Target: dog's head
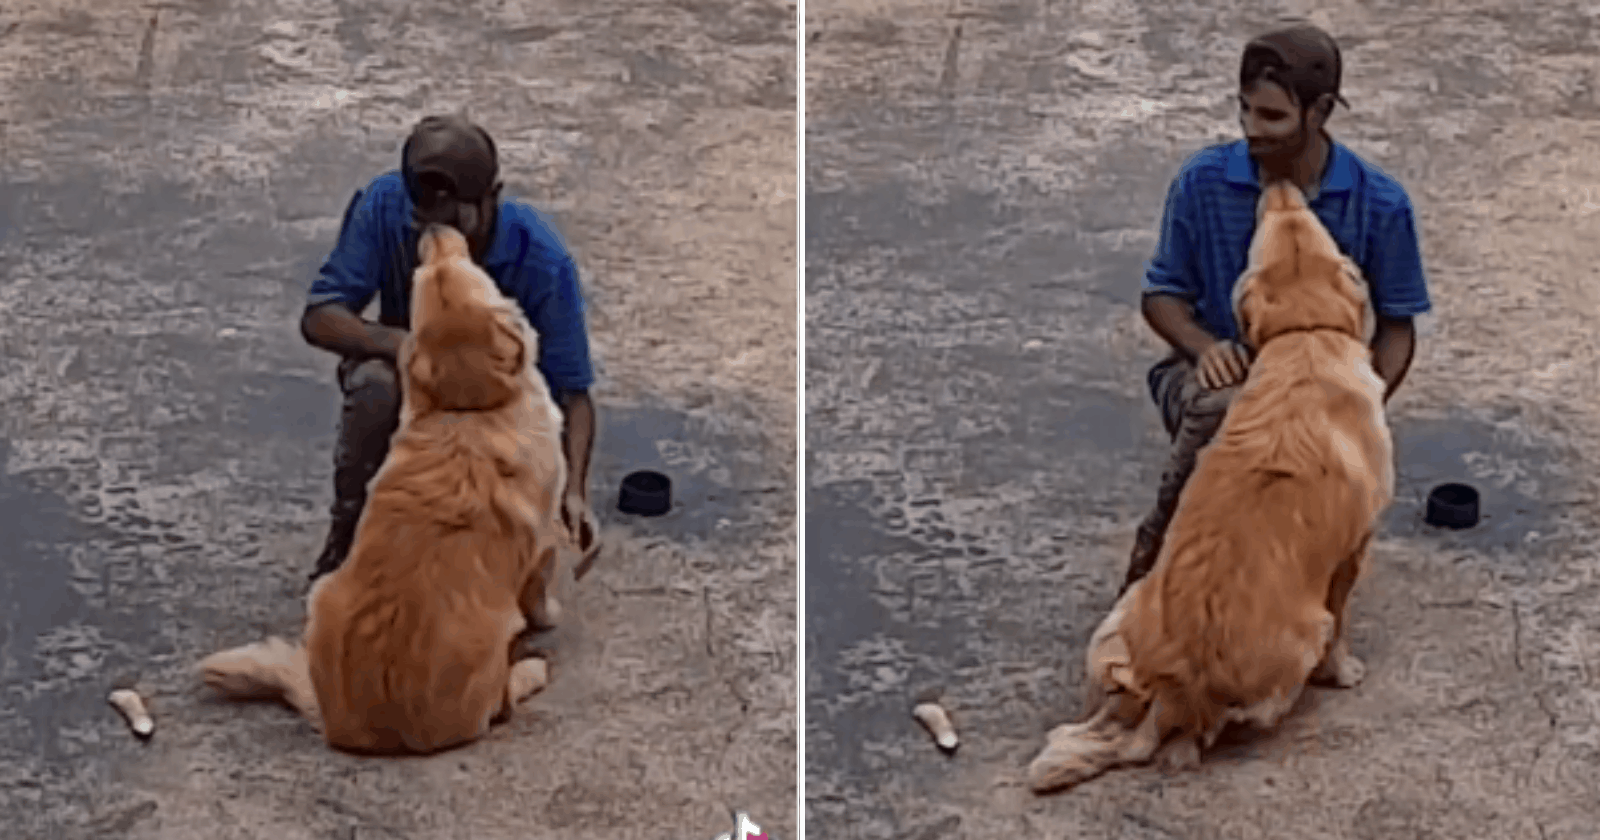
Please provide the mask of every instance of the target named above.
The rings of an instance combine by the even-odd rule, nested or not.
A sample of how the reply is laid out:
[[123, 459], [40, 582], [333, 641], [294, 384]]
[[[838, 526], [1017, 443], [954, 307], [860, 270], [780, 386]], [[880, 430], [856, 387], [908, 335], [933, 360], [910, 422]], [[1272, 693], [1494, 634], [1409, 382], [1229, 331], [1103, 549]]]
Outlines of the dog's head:
[[1286, 181], [1267, 186], [1258, 207], [1258, 224], [1250, 249], [1249, 267], [1233, 289], [1234, 317], [1246, 342], [1256, 350], [1278, 335], [1295, 330], [1334, 329], [1369, 344], [1376, 324], [1367, 285], [1358, 267], [1344, 255], [1306, 203], [1301, 191]]
[[415, 272], [412, 293], [412, 341], [406, 364], [408, 398], [447, 412], [497, 409], [517, 397], [518, 379], [528, 363], [529, 348], [509, 310], [512, 306], [485, 271], [472, 262], [466, 240], [456, 229], [435, 224], [421, 234], [418, 245], [419, 266]]

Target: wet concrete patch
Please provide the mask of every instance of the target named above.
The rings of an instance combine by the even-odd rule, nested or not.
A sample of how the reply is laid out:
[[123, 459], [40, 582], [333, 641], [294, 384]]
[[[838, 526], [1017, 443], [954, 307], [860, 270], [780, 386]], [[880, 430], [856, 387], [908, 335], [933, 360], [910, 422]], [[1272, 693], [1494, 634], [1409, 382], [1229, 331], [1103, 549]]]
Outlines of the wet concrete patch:
[[335, 436], [342, 398], [336, 386], [332, 382], [325, 383], [294, 376], [266, 373], [254, 373], [246, 376], [237, 384], [238, 402], [235, 410], [230, 412], [234, 424], [247, 434], [259, 436], [285, 436], [302, 440], [328, 439]]
[[[753, 454], [765, 451], [760, 432], [719, 418], [654, 406], [613, 407], [598, 405], [599, 424], [591, 466], [590, 487], [592, 504], [601, 522], [627, 523], [629, 528], [668, 535], [677, 539], [735, 540], [771, 527], [771, 523], [751, 520], [747, 494], [773, 492], [772, 467]], [[617, 509], [622, 477], [637, 470], [655, 470], [671, 479], [672, 511], [657, 518], [629, 515]]]
[[1002, 209], [991, 194], [972, 191], [959, 191], [941, 196], [941, 201], [919, 200], [912, 184], [888, 180], [871, 188], [836, 192], [808, 192], [806, 206], [806, 233], [808, 260], [813, 253], [819, 261], [876, 247], [901, 247], [910, 242], [965, 244], [984, 240], [997, 229], [1020, 221], [1019, 214]]
[[335, 0], [335, 6], [338, 10], [339, 20], [333, 32], [343, 46], [345, 62], [354, 65], [373, 51], [373, 46], [366, 36], [366, 29], [371, 20], [371, 13], [348, 0]]
[[904, 534], [894, 534], [873, 518], [866, 505], [872, 489], [868, 482], [834, 484], [826, 488], [807, 488], [806, 557], [808, 573], [805, 582], [808, 676], [815, 675], [816, 681], [807, 680], [807, 696], [833, 696], [845, 688], [844, 676], [836, 667], [845, 645], [887, 628], [889, 620], [886, 610], [869, 595], [874, 579], [861, 562], [866, 557], [915, 552], [923, 546]]
[[285, 163], [274, 171], [268, 193], [278, 221], [289, 222], [342, 217], [355, 191], [364, 187], [378, 174], [399, 165], [398, 155], [378, 155], [350, 142], [348, 138], [334, 134], [332, 127], [312, 128], [312, 134], [298, 142], [293, 152], [284, 158]]
[[510, 29], [496, 27], [485, 32], [485, 37], [513, 44], [535, 43], [547, 40], [560, 34], [561, 30], [555, 27], [536, 25], [529, 25], [509, 28]]
[[629, 57], [627, 64], [630, 80], [636, 84], [670, 89], [699, 81], [689, 61], [670, 48], [661, 48], [652, 53], [638, 52]]
[[[1400, 422], [1392, 425], [1397, 459], [1396, 499], [1385, 517], [1384, 533], [1399, 536], [1423, 536], [1437, 541], [1444, 549], [1516, 549], [1526, 547], [1530, 535], [1553, 529], [1552, 516], [1558, 506], [1550, 500], [1568, 496], [1572, 480], [1559, 455], [1518, 433], [1514, 427], [1500, 426], [1464, 415], [1442, 420]], [[1445, 482], [1465, 482], [1480, 491], [1480, 523], [1471, 529], [1457, 530], [1433, 527], [1424, 521], [1427, 496], [1434, 487]]]
[[981, 532], [983, 518], [966, 515], [959, 503], [912, 499], [902, 520], [884, 513], [895, 501], [875, 498], [868, 482], [847, 482], [808, 490], [806, 599], [807, 619], [807, 766], [828, 770], [818, 778], [820, 791], [876, 784], [887, 776], [914, 784], [939, 784], [954, 772], [909, 713], [916, 702], [937, 698], [953, 715], [964, 743], [956, 759], [1002, 760], [1014, 739], [1046, 723], [1036, 711], [1040, 706], [1072, 713], [1088, 616], [1100, 608], [1094, 572], [1082, 567], [1070, 545], [1013, 553], [993, 549], [996, 539]]
[[171, 228], [215, 210], [216, 203], [194, 197], [188, 187], [180, 183], [153, 179], [142, 182], [139, 191], [115, 192], [107, 190], [108, 175], [100, 174], [49, 181], [19, 181], [14, 179], [0, 183], [0, 219], [7, 220], [15, 233], [26, 232], [102, 236], [117, 230]]
[[1032, 387], [1020, 387], [1006, 434], [973, 436], [961, 443], [967, 490], [1015, 482], [1049, 495], [1075, 493], [1080, 499], [1103, 496], [1094, 478], [1125, 474], [1131, 458], [1136, 460], [1149, 426], [1149, 413], [1141, 402], [1093, 388], [1076, 387], [1057, 382], [1039, 388], [1039, 379], [1031, 379]]
[[1106, 153], [1107, 159], [1098, 163], [1119, 176], [1090, 178], [1067, 194], [1041, 190], [985, 192], [943, 185], [936, 190], [900, 180], [886, 180], [869, 188], [808, 193], [806, 228], [808, 259], [815, 265], [808, 277], [827, 274], [849, 255], [891, 254], [897, 271], [928, 273], [968, 289], [982, 285], [1002, 293], [1027, 294], [1043, 307], [1062, 305], [1051, 296], [1091, 294], [1120, 305], [1138, 305], [1144, 268], [1154, 244], [1148, 235], [1158, 226], [1161, 201], [1167, 182], [1183, 162], [1166, 151], [1133, 143], [1131, 148]]
[[85, 590], [110, 587], [109, 572], [92, 553], [107, 546], [108, 529], [85, 521], [67, 500], [20, 477], [3, 472], [12, 447], [0, 439], [0, 545], [0, 696], [0, 746], [8, 753], [63, 759], [84, 739], [96, 739], [95, 727], [84, 723], [103, 712], [109, 674], [126, 673], [136, 666], [136, 647], [125, 640], [150, 637], [151, 621], [131, 611], [99, 607], [86, 600]]

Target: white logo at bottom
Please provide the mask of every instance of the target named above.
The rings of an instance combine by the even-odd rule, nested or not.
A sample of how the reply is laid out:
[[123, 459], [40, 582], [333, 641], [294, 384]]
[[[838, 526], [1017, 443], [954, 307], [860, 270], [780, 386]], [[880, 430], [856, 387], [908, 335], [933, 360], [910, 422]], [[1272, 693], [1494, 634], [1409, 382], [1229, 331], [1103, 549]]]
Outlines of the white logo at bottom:
[[767, 836], [758, 825], [751, 821], [745, 812], [738, 812], [736, 816], [736, 830], [732, 833], [723, 833], [716, 836], [713, 840], [768, 840]]

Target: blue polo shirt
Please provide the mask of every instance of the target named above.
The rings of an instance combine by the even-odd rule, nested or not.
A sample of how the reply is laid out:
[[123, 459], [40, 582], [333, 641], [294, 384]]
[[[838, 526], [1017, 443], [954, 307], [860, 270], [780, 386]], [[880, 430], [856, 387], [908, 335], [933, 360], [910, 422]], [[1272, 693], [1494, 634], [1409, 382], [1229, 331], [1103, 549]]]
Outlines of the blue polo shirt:
[[[481, 263], [504, 293], [518, 302], [539, 336], [539, 369], [551, 388], [566, 391], [586, 391], [594, 381], [581, 293], [575, 263], [558, 233], [544, 217], [527, 204], [514, 200], [501, 200], [494, 237]], [[380, 301], [380, 323], [409, 330], [411, 277], [415, 269], [417, 233], [412, 228], [412, 204], [398, 169], [380, 176], [354, 195], [346, 210], [336, 246], [324, 262], [308, 293], [307, 307], [338, 301], [359, 314], [377, 295]]]
[[[1246, 140], [1206, 148], [1189, 159], [1169, 187], [1155, 255], [1146, 265], [1143, 294], [1173, 294], [1194, 304], [1199, 322], [1217, 338], [1239, 339], [1230, 301], [1233, 285], [1246, 268], [1261, 190], [1256, 163], [1249, 155]], [[1422, 265], [1413, 207], [1403, 188], [1383, 171], [1335, 141], [1318, 194], [1308, 203], [1340, 248], [1365, 273], [1376, 312], [1392, 318], [1412, 317], [1432, 309]]]

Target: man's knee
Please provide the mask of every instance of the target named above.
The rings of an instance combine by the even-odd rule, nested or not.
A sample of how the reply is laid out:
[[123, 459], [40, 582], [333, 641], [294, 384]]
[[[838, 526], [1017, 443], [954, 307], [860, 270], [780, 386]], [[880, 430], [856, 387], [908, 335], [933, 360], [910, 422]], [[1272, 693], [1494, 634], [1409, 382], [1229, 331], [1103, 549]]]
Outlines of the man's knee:
[[344, 392], [347, 413], [355, 413], [363, 422], [382, 423], [392, 416], [397, 417], [400, 406], [400, 386], [398, 374], [393, 364], [385, 359], [368, 359], [362, 361], [349, 370], [341, 384]]
[[1181, 410], [1184, 427], [1207, 427], [1213, 432], [1219, 427], [1231, 404], [1242, 387], [1238, 385], [1213, 390], [1201, 384], [1197, 375], [1191, 374], [1183, 384], [1181, 391]]
[[399, 379], [395, 365], [391, 361], [381, 358], [368, 358], [355, 363], [343, 376], [342, 388], [348, 393], [369, 389], [374, 389], [387, 393], [399, 394]]

